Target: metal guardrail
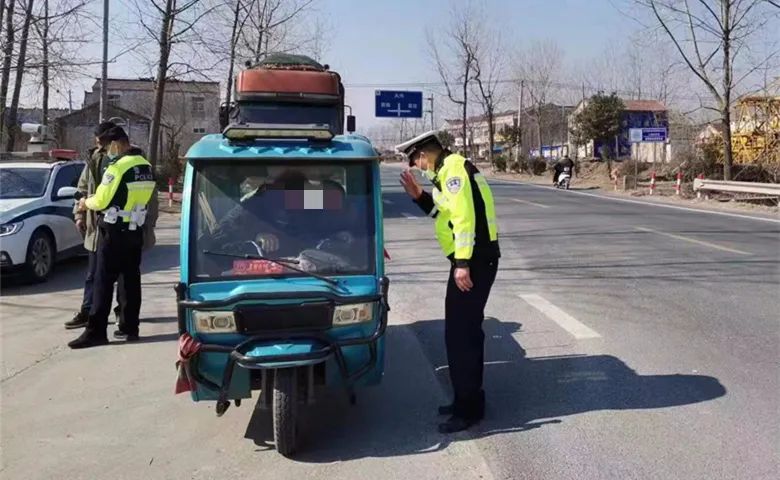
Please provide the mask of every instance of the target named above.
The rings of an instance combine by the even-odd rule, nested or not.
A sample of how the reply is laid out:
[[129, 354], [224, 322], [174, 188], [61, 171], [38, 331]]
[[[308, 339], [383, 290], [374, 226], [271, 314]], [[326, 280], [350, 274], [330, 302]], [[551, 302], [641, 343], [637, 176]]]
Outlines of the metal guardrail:
[[701, 179], [694, 179], [694, 191], [700, 196], [702, 191], [706, 193], [710, 191], [740, 193], [757, 194], [771, 196], [780, 197], [780, 184], [727, 181], [721, 181]]

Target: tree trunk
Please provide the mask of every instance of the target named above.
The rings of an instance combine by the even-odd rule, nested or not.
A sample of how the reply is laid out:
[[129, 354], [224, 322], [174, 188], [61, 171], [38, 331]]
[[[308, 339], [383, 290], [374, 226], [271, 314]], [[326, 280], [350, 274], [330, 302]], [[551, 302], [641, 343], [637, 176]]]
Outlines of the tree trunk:
[[722, 110], [721, 117], [723, 132], [724, 159], [723, 174], [724, 180], [731, 180], [732, 174], [733, 156], [731, 139], [732, 139], [730, 108], [728, 105]]
[[493, 126], [494, 118], [493, 108], [488, 108], [488, 114], [487, 112], [488, 120], [488, 138], [489, 148], [488, 159], [491, 167], [494, 167], [494, 153], [495, 137], [494, 124]]
[[236, 4], [234, 14], [231, 37], [230, 54], [229, 66], [226, 89], [226, 101], [229, 105], [231, 101], [236, 53], [237, 39], [237, 32], [240, 12], [241, 0], [236, 0]]
[[4, 32], [3, 26], [4, 26], [3, 22], [5, 18], [6, 2], [6, 0], [0, 0], [0, 37]]
[[731, 22], [731, 1], [721, 1], [722, 15], [722, 23], [723, 67], [723, 105], [721, 105], [721, 111], [723, 130], [724, 152], [724, 167], [723, 174], [726, 181], [731, 180], [731, 175], [733, 156], [731, 138], [731, 122], [730, 113], [731, 103], [732, 81], [731, 48], [732, 37]]
[[466, 68], [463, 85], [462, 123], [463, 147], [464, 156], [468, 158], [469, 156], [469, 147], [467, 133], [467, 127], [468, 85], [468, 79], [470, 70], [470, 66], [468, 64]]
[[42, 81], [43, 97], [42, 101], [43, 125], [48, 125], [50, 88], [49, 85], [49, 0], [44, 0], [44, 17], [41, 38], [42, 36], [42, 54], [43, 58], [42, 75]]
[[15, 40], [13, 19], [15, 4], [15, 0], [8, 0], [7, 6], [6, 26], [6, 42], [3, 52], [2, 79], [0, 81], [0, 139], [5, 138], [6, 126], [6, 114], [7, 96], [9, 87], [11, 66], [13, 55], [13, 49]]
[[12, 151], [14, 146], [17, 127], [17, 119], [18, 109], [26, 60], [26, 53], [33, 8], [34, 4], [34, 0], [29, 0], [25, 12], [25, 17], [22, 30], [22, 35], [20, 39], [19, 55], [17, 61], [14, 91], [8, 115], [8, 136], [6, 145], [7, 151]]
[[174, 23], [174, 15], [173, 6], [174, 0], [167, 0], [165, 13], [162, 20], [162, 26], [159, 40], [160, 52], [156, 82], [155, 83], [155, 100], [150, 131], [149, 150], [149, 161], [154, 168], [157, 165], [159, 153], [159, 144], [162, 112], [163, 108], [167, 73], [171, 47], [170, 41]]

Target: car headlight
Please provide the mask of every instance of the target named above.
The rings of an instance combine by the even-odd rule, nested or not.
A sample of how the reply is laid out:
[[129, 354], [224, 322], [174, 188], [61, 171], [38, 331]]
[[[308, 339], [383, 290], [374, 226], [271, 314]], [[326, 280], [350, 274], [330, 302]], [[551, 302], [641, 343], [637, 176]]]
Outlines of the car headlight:
[[0, 225], [0, 236], [5, 236], [14, 234], [21, 230], [24, 224], [21, 220], [20, 222], [10, 223]]
[[341, 326], [359, 323], [369, 322], [373, 320], [373, 303], [363, 303], [361, 304], [357, 304], [337, 306], [334, 311], [333, 320], [333, 326]]
[[234, 312], [230, 311], [193, 311], [193, 317], [195, 330], [201, 333], [234, 333], [237, 331]]

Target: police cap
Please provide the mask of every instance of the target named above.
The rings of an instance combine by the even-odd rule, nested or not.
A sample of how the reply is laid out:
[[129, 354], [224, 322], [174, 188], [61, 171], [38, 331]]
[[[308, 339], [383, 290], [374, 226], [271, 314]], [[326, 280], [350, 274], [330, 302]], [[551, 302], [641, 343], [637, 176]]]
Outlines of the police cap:
[[97, 126], [94, 131], [94, 135], [99, 138], [103, 136], [107, 132], [116, 126], [115, 122], [108, 121], [104, 121]]
[[414, 159], [415, 154], [425, 147], [434, 144], [440, 148], [443, 148], [435, 130], [431, 130], [415, 137], [394, 147], [397, 152], [407, 155], [409, 162], [409, 166], [414, 166]]

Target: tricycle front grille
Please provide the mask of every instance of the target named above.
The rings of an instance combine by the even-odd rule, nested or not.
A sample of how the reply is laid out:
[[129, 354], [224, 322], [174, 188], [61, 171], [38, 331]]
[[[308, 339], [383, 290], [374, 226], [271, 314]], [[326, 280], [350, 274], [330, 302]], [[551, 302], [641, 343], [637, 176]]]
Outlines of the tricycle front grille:
[[292, 305], [261, 305], [243, 306], [236, 309], [236, 320], [238, 331], [243, 334], [254, 335], [268, 332], [292, 330], [324, 330], [331, 327], [333, 314], [332, 304], [328, 302], [321, 303], [307, 303]]

